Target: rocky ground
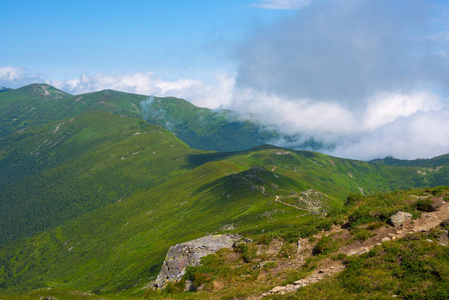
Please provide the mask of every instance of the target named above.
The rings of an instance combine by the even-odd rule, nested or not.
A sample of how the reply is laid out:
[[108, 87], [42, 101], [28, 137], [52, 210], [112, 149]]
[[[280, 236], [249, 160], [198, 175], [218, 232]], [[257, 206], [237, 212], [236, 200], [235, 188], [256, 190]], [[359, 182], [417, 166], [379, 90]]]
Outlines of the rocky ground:
[[[410, 233], [419, 232], [425, 232], [440, 225], [444, 221], [449, 219], [449, 203], [440, 202], [435, 211], [431, 212], [423, 213], [419, 219], [413, 220], [406, 217], [400, 222], [394, 225], [388, 226], [382, 226], [372, 232], [376, 235], [364, 241], [355, 241], [340, 248], [335, 254], [342, 253], [349, 256], [362, 254], [369, 251], [384, 242], [401, 238]], [[315, 283], [327, 277], [335, 275], [346, 268], [341, 261], [336, 261], [329, 259], [324, 259], [312, 273], [307, 277], [284, 286], [276, 286], [269, 291], [260, 295], [255, 295], [247, 298], [251, 300], [261, 299], [269, 295], [292, 293], [304, 286]], [[291, 257], [289, 267], [301, 267], [307, 258], [312, 256], [312, 250], [315, 243], [311, 243], [307, 238], [299, 241], [300, 248], [298, 252], [295, 256]], [[335, 226], [328, 234], [338, 234], [343, 238], [350, 235], [347, 229]], [[447, 235], [440, 237], [439, 242], [441, 245], [448, 246], [448, 241]], [[433, 242], [431, 239], [427, 241]]]

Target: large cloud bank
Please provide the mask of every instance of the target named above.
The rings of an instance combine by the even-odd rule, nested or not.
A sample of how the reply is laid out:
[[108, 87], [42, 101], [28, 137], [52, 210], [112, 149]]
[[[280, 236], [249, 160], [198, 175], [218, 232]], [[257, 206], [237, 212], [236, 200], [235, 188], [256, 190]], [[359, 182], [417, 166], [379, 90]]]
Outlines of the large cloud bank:
[[336, 0], [332, 1], [316, 1], [300, 10], [292, 17], [269, 27], [257, 28], [235, 53], [238, 64], [235, 93], [231, 106], [237, 110], [256, 113], [266, 123], [286, 133], [312, 137], [321, 142], [336, 146], [331, 154], [353, 158], [368, 159], [390, 155], [402, 158], [429, 157], [449, 152], [449, 134], [448, 81], [449, 77], [448, 8], [434, 6], [436, 2], [421, 0]]

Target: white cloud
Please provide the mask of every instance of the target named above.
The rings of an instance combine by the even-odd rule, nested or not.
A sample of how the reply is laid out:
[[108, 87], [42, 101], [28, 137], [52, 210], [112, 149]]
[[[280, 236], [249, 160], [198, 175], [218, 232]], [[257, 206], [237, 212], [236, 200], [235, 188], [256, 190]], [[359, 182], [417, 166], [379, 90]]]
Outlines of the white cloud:
[[197, 79], [183, 78], [171, 81], [160, 78], [152, 72], [145, 72], [130, 74], [113, 75], [100, 73], [90, 76], [84, 73], [77, 78], [62, 81], [45, 78], [39, 74], [28, 73], [24, 68], [6, 67], [0, 68], [0, 86], [16, 88], [33, 83], [47, 83], [72, 94], [79, 94], [109, 89], [146, 95], [153, 95], [163, 97], [171, 96], [176, 97], [183, 98], [198, 106], [211, 108], [214, 109], [222, 106], [226, 106], [231, 100], [231, 94], [235, 81], [235, 75], [225, 73], [217, 74], [215, 79], [210, 83]]
[[315, 102], [308, 99], [289, 99], [278, 96], [274, 94], [268, 94], [252, 89], [241, 89], [235, 88], [233, 96], [233, 102], [230, 103], [230, 108], [241, 113], [248, 115], [252, 115], [265, 125], [278, 130], [287, 135], [303, 134], [308, 135], [329, 135], [353, 132], [355, 127], [355, 120], [351, 113], [346, 110], [337, 103], [327, 102]]
[[250, 6], [266, 9], [285, 9], [287, 10], [298, 9], [308, 5], [311, 3], [311, 0], [261, 0], [257, 3], [255, 3]]
[[447, 121], [449, 118], [449, 109], [446, 108], [438, 111], [419, 112], [408, 117], [399, 118], [373, 131], [365, 132], [351, 143], [348, 138], [345, 143], [339, 144], [332, 154], [337, 156], [349, 158], [364, 159], [382, 158], [391, 155], [396, 157], [405, 159], [428, 158], [447, 153], [449, 152], [449, 124]]
[[403, 117], [408, 117], [418, 112], [439, 111], [443, 106], [442, 99], [437, 95], [429, 91], [419, 91], [412, 93], [402, 93], [398, 92], [390, 93], [379, 93], [372, 98], [367, 100], [368, 104], [364, 115], [363, 128], [365, 130], [373, 130], [392, 122], [398, 118]]
[[273, 128], [286, 135], [293, 136], [296, 140], [286, 140], [282, 138], [271, 142], [277, 145], [287, 147], [301, 144], [310, 137], [317, 142], [334, 147], [333, 150], [320, 150], [329, 154], [348, 158], [369, 160], [390, 155], [400, 158], [407, 158], [430, 157], [449, 152], [449, 139], [444, 138], [449, 135], [449, 99], [445, 99], [428, 90], [422, 90], [410, 93], [399, 92], [381, 93], [363, 100], [367, 105], [356, 110], [347, 107], [336, 102], [313, 101], [309, 99], [290, 99], [273, 94], [269, 94], [252, 89], [243, 89], [235, 88], [231, 108], [247, 116], [251, 115], [269, 128]]
[[21, 86], [34, 82], [38, 81], [42, 81], [40, 74], [31, 74], [27, 72], [24, 68], [20, 68], [8, 66], [4, 67], [0, 67], [0, 86], [10, 87], [14, 87]]
[[24, 71], [24, 70], [20, 68], [6, 67], [2, 67], [4, 68], [0, 68], [0, 78], [1, 80], [12, 81], [17, 79], [21, 77]]

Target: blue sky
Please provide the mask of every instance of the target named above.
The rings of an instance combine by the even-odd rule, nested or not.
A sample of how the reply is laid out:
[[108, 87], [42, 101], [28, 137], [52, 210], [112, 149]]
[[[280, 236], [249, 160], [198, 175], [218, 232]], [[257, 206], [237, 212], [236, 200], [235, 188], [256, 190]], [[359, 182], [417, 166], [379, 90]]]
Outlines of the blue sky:
[[[369, 159], [391, 155], [401, 158], [430, 157], [449, 152], [449, 10], [447, 0], [206, 0], [180, 1], [168, 0], [50, 1], [1, 1], [0, 35], [0, 86], [16, 88], [34, 82], [44, 82], [74, 94], [111, 89], [148, 95], [181, 97], [199, 106], [214, 108], [222, 107], [237, 111], [244, 117], [250, 114], [266, 126], [295, 137], [299, 142], [310, 137], [335, 147], [329, 154], [352, 158]], [[279, 139], [273, 144], [290, 147], [286, 141]]]
[[185, 1], [163, 0], [139, 0], [127, 1], [119, 0], [71, 1], [34, 1], [19, 0], [2, 2], [3, 13], [0, 19], [0, 35], [3, 41], [0, 47], [0, 62], [11, 66], [26, 68], [30, 72], [42, 73], [55, 80], [69, 80], [83, 72], [94, 74], [99, 72], [111, 74], [153, 71], [168, 79], [175, 79], [182, 76], [206, 77], [217, 71], [228, 71], [233, 68], [231, 58], [231, 46], [240, 40], [256, 24], [268, 23], [291, 14], [292, 10], [263, 9], [252, 6], [256, 1], [234, 0], [201, 0]]

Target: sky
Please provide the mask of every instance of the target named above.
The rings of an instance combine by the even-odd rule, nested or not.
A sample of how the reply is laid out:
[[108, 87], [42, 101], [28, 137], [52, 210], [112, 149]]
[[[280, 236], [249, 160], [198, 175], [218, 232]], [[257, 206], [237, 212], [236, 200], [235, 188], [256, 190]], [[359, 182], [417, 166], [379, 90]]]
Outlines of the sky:
[[[325, 153], [341, 157], [367, 160], [391, 155], [403, 159], [428, 158], [449, 152], [449, 39], [449, 2], [442, 0], [203, 0], [180, 1], [170, 0], [97, 1], [3, 0], [0, 22], [0, 86], [15, 88], [34, 82], [48, 83], [69, 93], [78, 94], [106, 89], [111, 89], [148, 95], [181, 97], [200, 107], [233, 109], [244, 117], [250, 114], [267, 127], [295, 137], [299, 142], [310, 138], [333, 147]], [[287, 147], [293, 146], [280, 138], [274, 144]]]

